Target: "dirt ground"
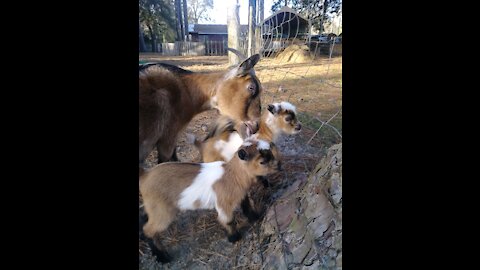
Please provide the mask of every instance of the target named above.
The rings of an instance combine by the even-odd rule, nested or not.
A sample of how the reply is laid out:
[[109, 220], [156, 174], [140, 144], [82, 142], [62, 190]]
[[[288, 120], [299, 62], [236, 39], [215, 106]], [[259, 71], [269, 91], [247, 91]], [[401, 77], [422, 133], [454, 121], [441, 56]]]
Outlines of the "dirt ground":
[[[282, 137], [278, 145], [283, 157], [284, 171], [268, 177], [271, 186], [266, 189], [262, 186], [254, 189], [255, 205], [262, 209], [281, 195], [287, 187], [298, 181], [304, 181], [311, 171], [324, 155], [327, 148], [332, 145], [341, 142], [342, 124], [342, 57], [329, 58], [322, 56], [308, 63], [296, 64], [284, 64], [264, 57], [255, 67], [255, 71], [263, 86], [262, 101], [262, 109], [271, 102], [289, 101], [297, 107], [298, 116], [303, 125], [302, 131], [296, 135]], [[161, 265], [155, 262], [145, 244], [141, 241], [139, 246], [140, 269], [258, 269], [262, 261], [262, 245], [254, 240], [258, 238], [259, 222], [250, 226], [238, 212], [236, 216], [244, 228], [242, 240], [234, 244], [228, 242], [222, 227], [217, 223], [214, 209], [213, 210], [191, 211], [179, 214], [178, 218], [160, 238], [174, 259], [171, 263]], [[139, 61], [159, 61], [176, 65], [192, 71], [210, 71], [223, 70], [229, 68], [227, 56], [201, 56], [191, 57], [181, 56], [169, 57], [152, 54], [139, 54]], [[190, 133], [202, 138], [206, 135], [207, 128], [219, 115], [213, 110], [198, 114], [180, 135], [177, 145], [177, 155], [181, 161], [192, 162], [199, 161], [199, 154], [195, 147], [187, 143], [185, 134]], [[155, 166], [156, 153], [154, 150], [147, 160], [148, 167]]]

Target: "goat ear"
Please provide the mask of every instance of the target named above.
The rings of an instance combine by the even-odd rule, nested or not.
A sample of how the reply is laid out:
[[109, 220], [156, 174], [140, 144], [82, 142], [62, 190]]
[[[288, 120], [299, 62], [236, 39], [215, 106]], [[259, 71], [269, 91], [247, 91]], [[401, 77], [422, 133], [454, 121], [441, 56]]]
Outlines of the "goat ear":
[[238, 155], [241, 160], [248, 160], [249, 156], [248, 158], [248, 154], [244, 149], [241, 149], [238, 151]]
[[255, 66], [260, 59], [260, 55], [259, 54], [255, 54], [242, 62], [238, 67], [236, 76], [240, 76], [238, 77], [244, 76], [249, 73], [251, 69]]
[[275, 112], [275, 106], [271, 104], [268, 104], [267, 108], [268, 110], [269, 111], [273, 114], [275, 114], [276, 110]]

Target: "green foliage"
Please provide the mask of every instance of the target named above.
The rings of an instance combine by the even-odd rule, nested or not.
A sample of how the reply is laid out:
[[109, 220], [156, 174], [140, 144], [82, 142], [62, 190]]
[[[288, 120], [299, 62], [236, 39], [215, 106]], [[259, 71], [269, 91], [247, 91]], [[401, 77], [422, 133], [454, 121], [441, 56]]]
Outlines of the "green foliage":
[[[330, 22], [334, 15], [338, 14], [341, 10], [342, 0], [288, 0], [288, 6], [294, 9], [307, 18], [311, 19], [313, 27], [321, 32], [324, 32], [323, 26], [322, 22]], [[285, 4], [285, 0], [274, 0], [273, 4], [271, 8], [272, 12], [274, 12], [282, 8]]]
[[173, 42], [175, 39], [175, 18], [173, 6], [173, 1], [169, 0], [139, 0], [139, 20], [144, 33], [145, 40], [148, 42], [156, 41], [157, 42]]

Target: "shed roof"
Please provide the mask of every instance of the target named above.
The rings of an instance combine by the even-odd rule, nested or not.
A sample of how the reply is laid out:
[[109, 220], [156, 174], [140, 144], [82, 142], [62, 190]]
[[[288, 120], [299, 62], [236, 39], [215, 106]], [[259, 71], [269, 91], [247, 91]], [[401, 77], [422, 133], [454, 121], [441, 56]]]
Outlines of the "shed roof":
[[262, 24], [264, 24], [266, 22], [282, 13], [290, 13], [297, 16], [301, 19], [307, 22], [308, 22], [308, 19], [307, 19], [297, 12], [291, 8], [287, 6], [285, 6], [275, 12], [270, 16], [263, 20]]
[[[193, 26], [193, 30], [188, 32], [192, 33], [196, 33], [205, 35], [208, 34], [228, 34], [228, 30], [227, 25], [223, 24], [194, 24]], [[248, 31], [248, 25], [241, 25], [239, 30], [243, 33]]]

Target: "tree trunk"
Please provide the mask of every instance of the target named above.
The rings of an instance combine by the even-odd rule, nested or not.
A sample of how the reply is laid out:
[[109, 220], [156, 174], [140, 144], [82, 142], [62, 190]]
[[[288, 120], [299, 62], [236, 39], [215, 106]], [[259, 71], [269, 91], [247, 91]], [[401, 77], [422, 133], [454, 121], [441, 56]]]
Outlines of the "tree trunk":
[[176, 0], [174, 1], [175, 7], [176, 20], [177, 34], [177, 41], [183, 41], [183, 21], [181, 7], [181, 0]]
[[151, 47], [152, 45], [151, 52], [155, 53], [156, 51], [157, 53], [156, 42], [156, 36], [151, 26], [150, 25], [146, 26], [148, 27], [150, 33], [151, 41]]
[[258, 9], [257, 15], [257, 19], [258, 17], [257, 23], [259, 23], [263, 22], [264, 18], [264, 0], [257, 0], [257, 11]]
[[[228, 0], [230, 1], [227, 12], [228, 34], [228, 47], [241, 51], [239, 47], [239, 36], [240, 32], [239, 13], [239, 8], [238, 1], [232, 0]], [[239, 63], [239, 57], [233, 53], [229, 51], [228, 53], [229, 65], [235, 65]]]
[[264, 0], [256, 0], [256, 14], [255, 41], [255, 53], [260, 53], [260, 50], [262, 46], [261, 26], [262, 23], [264, 19]]
[[[258, 242], [265, 247], [262, 251], [262, 266], [258, 269], [341, 269], [342, 265], [342, 143], [330, 147], [327, 154], [311, 173], [306, 182], [293, 184], [269, 207], [261, 225]], [[252, 248], [253, 252], [259, 252]]]
[[139, 51], [142, 52], [146, 52], [146, 49], [144, 37], [143, 30], [139, 21]]
[[325, 14], [326, 14], [327, 4], [327, 0], [324, 0], [323, 2], [322, 9], [320, 25], [320, 28], [319, 31], [321, 35], [324, 31], [324, 27], [323, 25]]
[[187, 1], [185, 0], [183, 0], [183, 9], [184, 27], [184, 40], [187, 41], [188, 41], [188, 18]]
[[248, 23], [248, 45], [247, 56], [249, 57], [254, 54], [255, 48], [255, 41], [254, 43], [255, 35], [255, 30], [256, 24], [255, 20], [256, 16], [255, 14], [256, 10], [256, 0], [249, 0], [249, 4]]

